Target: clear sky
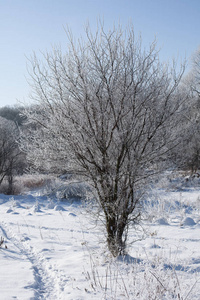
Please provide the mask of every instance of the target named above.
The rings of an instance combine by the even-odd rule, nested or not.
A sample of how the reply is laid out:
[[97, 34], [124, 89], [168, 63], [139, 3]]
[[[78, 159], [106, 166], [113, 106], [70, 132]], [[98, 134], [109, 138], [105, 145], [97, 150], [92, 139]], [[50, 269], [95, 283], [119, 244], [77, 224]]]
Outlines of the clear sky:
[[76, 38], [83, 33], [83, 28], [87, 21], [94, 27], [98, 18], [104, 19], [104, 23], [107, 29], [120, 22], [124, 26], [131, 21], [134, 27], [136, 36], [141, 33], [144, 47], [153, 41], [156, 35], [158, 48], [161, 48], [160, 55], [161, 60], [169, 61], [173, 58], [187, 58], [188, 60], [200, 44], [200, 0], [0, 0], [0, 107], [7, 105], [13, 105], [19, 102], [27, 102], [30, 89], [26, 81], [27, 73], [26, 65], [27, 59], [34, 52], [50, 50], [53, 44], [60, 44], [64, 50], [66, 40], [66, 36], [63, 27], [68, 25]]

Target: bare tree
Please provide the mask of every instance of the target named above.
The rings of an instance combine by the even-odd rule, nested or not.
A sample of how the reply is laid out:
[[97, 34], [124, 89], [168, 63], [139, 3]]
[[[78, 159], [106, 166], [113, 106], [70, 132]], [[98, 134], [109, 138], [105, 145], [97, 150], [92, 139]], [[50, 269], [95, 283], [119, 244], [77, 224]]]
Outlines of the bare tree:
[[7, 194], [12, 194], [13, 192], [13, 188], [14, 176], [19, 173], [22, 172], [24, 165], [24, 160], [25, 158], [22, 153], [19, 149], [18, 143], [19, 137], [19, 132], [18, 128], [14, 122], [13, 121], [9, 121], [4, 118], [0, 117], [0, 186], [5, 178], [6, 179], [8, 183]]
[[192, 58], [192, 68], [190, 77], [190, 83], [192, 90], [197, 94], [200, 99], [200, 46], [194, 54]]
[[25, 116], [22, 113], [24, 108], [19, 106], [5, 106], [1, 108], [0, 109], [0, 116], [8, 120], [9, 120], [13, 121], [16, 125], [17, 126], [22, 126], [22, 125], [25, 120], [24, 121]]
[[172, 151], [176, 165], [182, 169], [186, 169], [191, 171], [191, 173], [196, 172], [200, 167], [200, 134], [199, 136], [200, 128], [200, 49], [198, 49], [193, 56], [192, 61], [192, 68], [184, 78], [182, 81], [181, 89], [185, 95], [188, 95], [188, 99], [184, 112], [179, 119], [179, 128], [176, 128], [176, 132], [177, 138], [181, 142]]
[[[129, 225], [137, 223], [140, 213], [139, 205], [144, 193], [144, 184], [146, 180], [155, 170], [156, 166], [165, 156], [174, 138], [170, 131], [175, 116], [181, 105], [182, 98], [177, 90], [182, 75], [183, 69], [176, 75], [175, 69], [160, 63], [154, 41], [147, 50], [142, 50], [141, 39], [136, 40], [131, 26], [125, 32], [120, 28], [105, 32], [102, 25], [93, 36], [88, 26], [86, 30], [86, 39], [74, 42], [72, 35], [68, 31], [69, 45], [68, 51], [64, 54], [58, 48], [44, 55], [42, 63], [34, 54], [31, 60], [31, 83], [33, 90], [33, 97], [38, 103], [38, 112], [29, 111], [27, 119], [35, 125], [35, 129], [29, 137], [26, 146], [28, 157], [39, 167], [46, 165], [47, 170], [52, 163], [62, 163], [67, 171], [82, 175], [90, 184], [94, 191], [98, 202], [104, 214], [108, 248], [115, 257], [125, 252]], [[41, 130], [36, 130], [38, 125]]]
[[189, 153], [188, 157], [187, 162], [192, 172], [197, 171], [200, 167], [200, 46], [197, 51], [195, 53], [192, 60], [192, 69], [190, 75], [190, 80], [188, 80], [187, 85], [188, 83], [188, 88], [190, 88], [190, 98], [191, 106], [187, 120], [188, 125], [187, 136], [187, 149], [186, 153], [190, 152]]

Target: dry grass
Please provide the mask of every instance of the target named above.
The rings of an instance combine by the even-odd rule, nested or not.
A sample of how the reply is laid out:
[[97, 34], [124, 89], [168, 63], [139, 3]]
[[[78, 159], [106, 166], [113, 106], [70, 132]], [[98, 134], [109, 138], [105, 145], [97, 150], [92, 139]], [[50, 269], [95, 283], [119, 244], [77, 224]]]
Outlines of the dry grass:
[[196, 294], [198, 290], [198, 278], [193, 278], [185, 283], [184, 277], [184, 272], [177, 272], [174, 267], [164, 268], [164, 257], [160, 257], [160, 261], [155, 264], [148, 262], [143, 262], [127, 263], [124, 261], [111, 260], [103, 265], [96, 260], [94, 256], [90, 256], [90, 270], [86, 270], [84, 273], [88, 284], [86, 291], [89, 293], [94, 293], [102, 296], [101, 299], [120, 300], [118, 299], [130, 300], [134, 299], [143, 300], [170, 300], [174, 299], [181, 300], [197, 299]]
[[[33, 190], [41, 188], [45, 186], [49, 186], [55, 182], [56, 178], [52, 176], [48, 175], [39, 175], [41, 174], [33, 175], [26, 175], [26, 174], [21, 176], [17, 176], [14, 178], [13, 189], [13, 195], [18, 195], [23, 194], [31, 190]], [[4, 180], [1, 185], [0, 188], [0, 193], [3, 194], [7, 194], [8, 188], [8, 184], [6, 180]]]
[[45, 185], [49, 184], [50, 182], [54, 180], [54, 178], [53, 176], [45, 175], [40, 175], [36, 174], [38, 175], [25, 175], [18, 177], [16, 177], [16, 180], [15, 180], [17, 184], [21, 184], [24, 188], [32, 190], [33, 189], [39, 188], [44, 186]]

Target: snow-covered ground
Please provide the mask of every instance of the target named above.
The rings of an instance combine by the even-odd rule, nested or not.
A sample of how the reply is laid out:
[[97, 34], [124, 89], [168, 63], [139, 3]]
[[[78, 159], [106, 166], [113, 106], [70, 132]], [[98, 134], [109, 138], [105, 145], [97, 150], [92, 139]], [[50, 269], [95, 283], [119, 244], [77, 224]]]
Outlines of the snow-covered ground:
[[138, 299], [142, 300], [157, 299], [200, 299], [200, 186], [196, 184], [182, 187], [175, 180], [167, 188], [158, 188], [149, 194], [149, 200], [145, 202], [146, 217], [137, 231], [131, 229], [130, 240], [138, 240], [128, 246], [128, 255], [122, 260], [115, 260], [110, 257], [106, 249], [104, 242], [105, 237], [100, 223], [95, 225], [93, 216], [86, 212], [80, 201], [74, 202], [58, 201], [40, 196], [10, 196], [0, 195], [0, 235], [4, 240], [0, 249], [1, 270], [0, 275], [0, 300], [17, 299], [21, 300], [30, 299], [66, 300], [95, 299]]

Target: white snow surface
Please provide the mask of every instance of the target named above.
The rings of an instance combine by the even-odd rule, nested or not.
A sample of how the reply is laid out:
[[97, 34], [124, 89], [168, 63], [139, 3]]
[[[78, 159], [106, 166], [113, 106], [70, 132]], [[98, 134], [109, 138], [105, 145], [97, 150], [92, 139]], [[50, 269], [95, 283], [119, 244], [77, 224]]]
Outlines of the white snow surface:
[[120, 259], [112, 259], [106, 248], [104, 231], [101, 222], [95, 222], [94, 214], [88, 214], [80, 201], [75, 202], [59, 201], [40, 196], [10, 196], [0, 195], [0, 236], [5, 240], [0, 248], [1, 271], [0, 276], [0, 300], [7, 300], [16, 299], [20, 300], [31, 299], [37, 300], [42, 299], [55, 300], [108, 299], [138, 299], [142, 300], [155, 299], [200, 299], [200, 187], [196, 186], [183, 190], [173, 190], [158, 189], [149, 194], [148, 199], [145, 203], [146, 216], [137, 230], [131, 228], [129, 238], [128, 255]]

